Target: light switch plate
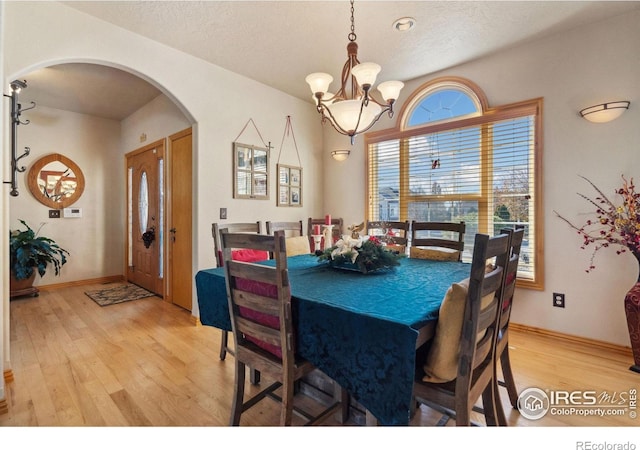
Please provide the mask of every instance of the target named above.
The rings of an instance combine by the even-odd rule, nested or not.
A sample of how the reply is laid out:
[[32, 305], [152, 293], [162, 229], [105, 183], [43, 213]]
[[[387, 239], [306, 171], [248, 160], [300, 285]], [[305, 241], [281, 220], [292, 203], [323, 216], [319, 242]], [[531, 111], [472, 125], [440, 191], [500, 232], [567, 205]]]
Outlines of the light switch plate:
[[220, 208], [220, 219], [227, 219], [227, 208]]

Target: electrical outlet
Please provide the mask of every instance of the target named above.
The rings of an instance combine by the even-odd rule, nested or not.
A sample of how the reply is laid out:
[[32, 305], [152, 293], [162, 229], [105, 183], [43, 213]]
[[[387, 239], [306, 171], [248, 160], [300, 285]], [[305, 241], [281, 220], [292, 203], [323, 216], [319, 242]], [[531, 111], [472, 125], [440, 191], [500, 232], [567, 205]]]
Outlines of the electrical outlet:
[[220, 208], [220, 219], [227, 219], [227, 208]]
[[61, 216], [61, 211], [59, 210], [49, 210], [49, 218], [60, 218]]
[[565, 294], [561, 293], [553, 293], [553, 306], [563, 308], [565, 307]]

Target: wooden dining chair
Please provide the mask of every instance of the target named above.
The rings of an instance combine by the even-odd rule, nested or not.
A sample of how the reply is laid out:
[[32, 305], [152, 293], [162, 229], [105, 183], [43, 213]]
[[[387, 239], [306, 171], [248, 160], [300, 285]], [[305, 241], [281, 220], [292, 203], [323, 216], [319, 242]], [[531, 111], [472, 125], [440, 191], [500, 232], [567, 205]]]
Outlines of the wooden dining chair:
[[278, 222], [266, 221], [266, 231], [267, 235], [272, 235], [277, 231], [284, 231], [287, 243], [287, 256], [294, 256], [304, 254], [310, 254], [313, 247], [307, 236], [304, 235], [303, 228], [303, 221]]
[[[332, 231], [332, 235], [333, 241], [331, 244], [331, 246], [340, 239], [344, 233], [343, 230], [344, 224], [342, 218], [337, 218], [331, 217], [331, 223], [333, 226]], [[314, 225], [320, 225], [322, 231], [322, 227], [325, 223], [325, 219], [314, 219], [310, 217], [308, 219], [307, 234], [312, 249], [314, 246], [313, 235], [313, 231]], [[323, 244], [322, 248], [326, 247]]]
[[[337, 400], [316, 415], [307, 414], [294, 406], [294, 383], [315, 369], [314, 365], [296, 355], [296, 331], [294, 326], [291, 293], [289, 281], [284, 231], [276, 231], [273, 236], [232, 233], [222, 233], [221, 238], [223, 250], [227, 294], [235, 344], [235, 380], [230, 425], [235, 426], [240, 424], [241, 415], [264, 398], [270, 397], [281, 401], [280, 426], [291, 425], [293, 412], [299, 413], [311, 424], [318, 423], [338, 411], [342, 404]], [[232, 248], [248, 248], [271, 253], [276, 264], [268, 265], [232, 260]], [[245, 374], [247, 366], [258, 370], [273, 382], [245, 401]], [[279, 397], [275, 392], [278, 388], [282, 388]]]
[[507, 425], [506, 417], [500, 399], [499, 386], [506, 388], [510, 402], [513, 408], [517, 408], [518, 392], [514, 378], [509, 355], [509, 324], [515, 290], [519, 260], [521, 255], [521, 248], [524, 237], [524, 228], [517, 226], [515, 230], [509, 229], [502, 229], [501, 234], [511, 234], [511, 248], [505, 276], [500, 323], [498, 330], [496, 349], [496, 360], [499, 361], [502, 374], [502, 379], [496, 378], [496, 395], [497, 417], [501, 425]]
[[386, 242], [388, 246], [396, 249], [402, 253], [406, 251], [409, 236], [410, 222], [408, 221], [366, 221], [366, 233], [370, 236], [375, 236]]
[[411, 226], [410, 257], [415, 258], [438, 260], [461, 261], [464, 248], [464, 238], [466, 227], [465, 222], [422, 222], [413, 220]]
[[[262, 229], [261, 225], [261, 221], [250, 223], [226, 223], [224, 224], [212, 223], [212, 235], [214, 243], [214, 250], [217, 266], [222, 267], [224, 263], [220, 235], [221, 226], [226, 232], [243, 233], [249, 233], [260, 234]], [[220, 360], [225, 360], [227, 352], [233, 354], [233, 352], [228, 345], [228, 332], [225, 330], [221, 330]], [[245, 253], [244, 258], [241, 257], [241, 252], [236, 251], [234, 256], [238, 259], [256, 259]]]
[[303, 221], [302, 220], [298, 221], [266, 221], [266, 235], [273, 235], [277, 231], [284, 231], [285, 237], [300, 236], [304, 236], [303, 227]]
[[[458, 427], [471, 425], [471, 413], [476, 402], [481, 398], [486, 425], [498, 425], [495, 401], [495, 356], [499, 315], [511, 236], [504, 234], [493, 237], [476, 233], [469, 280], [451, 285], [442, 303], [434, 337], [428, 345], [422, 376], [418, 376], [414, 384], [414, 395], [417, 401], [445, 414], [447, 418], [454, 418]], [[421, 356], [419, 350], [417, 360]]]

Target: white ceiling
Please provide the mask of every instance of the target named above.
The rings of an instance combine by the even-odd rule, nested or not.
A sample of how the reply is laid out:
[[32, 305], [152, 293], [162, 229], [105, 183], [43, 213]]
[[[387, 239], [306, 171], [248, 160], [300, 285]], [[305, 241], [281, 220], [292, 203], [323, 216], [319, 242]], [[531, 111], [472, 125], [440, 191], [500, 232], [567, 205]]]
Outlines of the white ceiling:
[[[75, 1], [61, 2], [73, 8], [311, 102], [311, 93], [304, 79], [308, 73], [319, 71], [329, 72], [337, 81], [346, 58], [347, 35], [350, 31], [350, 6], [348, 1], [237, 1]], [[405, 81], [447, 68], [511, 47], [640, 8], [640, 1], [396, 1], [356, 0], [355, 5], [355, 25], [360, 61], [375, 61], [383, 67], [378, 81], [396, 79]], [[23, 96], [41, 105], [116, 119], [122, 119], [158, 95], [159, 91], [137, 77], [112, 68], [83, 64], [65, 64], [35, 71], [25, 76], [29, 86]], [[391, 23], [403, 16], [414, 17], [418, 23], [414, 29], [404, 33], [394, 30]]]

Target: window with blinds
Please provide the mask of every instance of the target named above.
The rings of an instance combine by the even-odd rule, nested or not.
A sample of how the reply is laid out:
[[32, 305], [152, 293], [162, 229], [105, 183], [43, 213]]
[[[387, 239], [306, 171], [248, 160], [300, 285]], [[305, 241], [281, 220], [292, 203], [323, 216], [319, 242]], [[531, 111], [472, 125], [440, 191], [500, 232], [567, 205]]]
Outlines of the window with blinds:
[[[448, 110], [453, 117], [443, 120], [441, 113], [434, 114], [435, 120], [431, 120], [425, 113], [425, 105], [434, 105], [430, 95], [424, 95], [405, 114], [406, 129], [398, 131], [388, 130], [367, 135], [368, 159], [368, 191], [367, 220], [408, 221], [466, 222], [464, 261], [471, 261], [475, 233], [500, 234], [500, 228], [525, 227], [525, 238], [522, 248], [518, 274], [520, 285], [542, 289], [542, 259], [536, 246], [542, 242], [541, 232], [536, 225], [536, 217], [541, 209], [539, 191], [541, 183], [539, 147], [542, 99], [491, 109], [490, 114], [480, 110], [474, 114], [473, 105], [482, 105], [480, 99], [468, 99], [461, 102], [460, 97], [469, 96], [469, 90], [455, 92], [448, 84], [448, 89], [457, 104], [467, 105], [466, 109]], [[438, 104], [447, 106], [443, 91], [431, 88], [438, 97]], [[424, 123], [416, 124], [417, 115], [424, 118]]]

